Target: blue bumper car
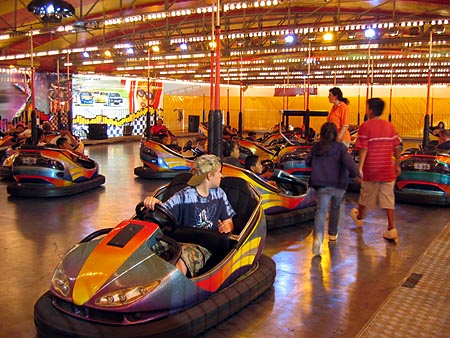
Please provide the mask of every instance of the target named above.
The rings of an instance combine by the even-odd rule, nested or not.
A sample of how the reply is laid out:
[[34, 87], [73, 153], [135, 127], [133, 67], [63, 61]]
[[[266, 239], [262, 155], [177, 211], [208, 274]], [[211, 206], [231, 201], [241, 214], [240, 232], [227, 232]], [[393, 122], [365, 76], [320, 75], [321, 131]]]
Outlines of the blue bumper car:
[[7, 192], [13, 196], [26, 197], [56, 197], [76, 194], [102, 185], [105, 181], [105, 177], [99, 174], [99, 167], [97, 163], [91, 159], [79, 157], [78, 155], [68, 150], [39, 146], [33, 146], [23, 145], [15, 155], [12, 160], [11, 171], [15, 182], [7, 185]]

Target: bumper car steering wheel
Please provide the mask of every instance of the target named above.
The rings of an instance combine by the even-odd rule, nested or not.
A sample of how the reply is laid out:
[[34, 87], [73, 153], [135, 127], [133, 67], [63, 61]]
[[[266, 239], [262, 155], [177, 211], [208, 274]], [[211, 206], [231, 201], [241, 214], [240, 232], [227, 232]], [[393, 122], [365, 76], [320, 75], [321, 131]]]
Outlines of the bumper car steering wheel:
[[155, 205], [155, 209], [151, 210], [146, 207], [143, 202], [139, 202], [136, 207], [135, 210], [137, 218], [141, 220], [154, 222], [154, 223], [158, 224], [163, 233], [166, 234], [173, 233], [178, 226], [177, 221], [175, 217], [169, 210], [158, 204]]
[[190, 140], [188, 140], [184, 146], [183, 145], [182, 151], [185, 152], [192, 149], [193, 142]]

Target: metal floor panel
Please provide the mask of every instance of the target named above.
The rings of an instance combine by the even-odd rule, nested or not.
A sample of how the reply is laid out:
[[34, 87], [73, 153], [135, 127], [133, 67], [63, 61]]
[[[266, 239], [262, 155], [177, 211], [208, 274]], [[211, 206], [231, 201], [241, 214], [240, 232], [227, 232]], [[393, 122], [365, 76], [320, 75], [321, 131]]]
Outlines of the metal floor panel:
[[357, 337], [418, 337], [435, 338], [450, 337], [450, 222], [449, 222], [419, 260], [405, 280], [394, 290], [392, 294], [380, 308], [362, 331]]

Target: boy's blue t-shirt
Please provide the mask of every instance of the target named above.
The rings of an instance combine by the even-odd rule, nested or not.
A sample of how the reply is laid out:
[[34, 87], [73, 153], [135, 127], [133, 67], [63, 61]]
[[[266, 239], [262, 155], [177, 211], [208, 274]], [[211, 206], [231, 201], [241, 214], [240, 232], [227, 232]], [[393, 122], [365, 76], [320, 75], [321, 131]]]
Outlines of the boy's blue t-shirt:
[[191, 227], [218, 230], [218, 220], [223, 221], [236, 215], [225, 193], [220, 187], [218, 188], [210, 189], [208, 197], [204, 197], [198, 194], [197, 190], [193, 187], [188, 186], [173, 196], [163, 204], [176, 218], [179, 226], [184, 227]]

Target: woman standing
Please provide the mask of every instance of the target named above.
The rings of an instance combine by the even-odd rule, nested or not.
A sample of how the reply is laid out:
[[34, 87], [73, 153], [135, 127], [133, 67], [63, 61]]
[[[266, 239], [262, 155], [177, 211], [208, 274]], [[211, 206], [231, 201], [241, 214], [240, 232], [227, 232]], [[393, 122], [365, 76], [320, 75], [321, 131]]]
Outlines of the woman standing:
[[327, 122], [332, 122], [336, 125], [338, 132], [337, 141], [344, 143], [348, 147], [350, 143], [350, 134], [348, 130], [349, 126], [350, 116], [349, 106], [348, 108], [349, 100], [343, 97], [343, 94], [340, 88], [334, 87], [329, 90], [328, 100], [333, 105], [327, 118]]

